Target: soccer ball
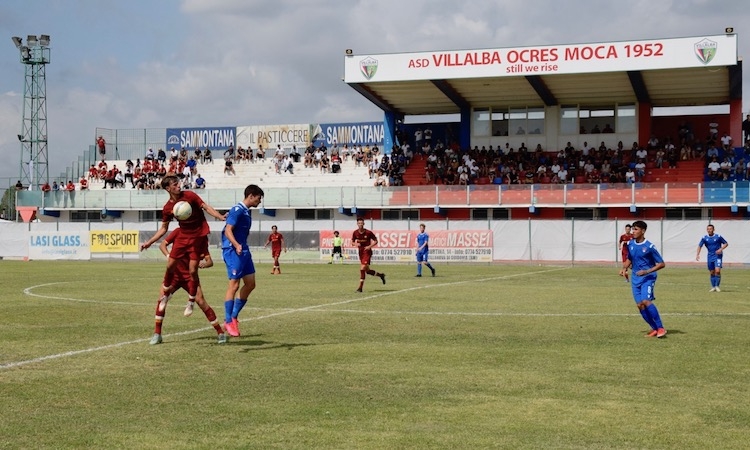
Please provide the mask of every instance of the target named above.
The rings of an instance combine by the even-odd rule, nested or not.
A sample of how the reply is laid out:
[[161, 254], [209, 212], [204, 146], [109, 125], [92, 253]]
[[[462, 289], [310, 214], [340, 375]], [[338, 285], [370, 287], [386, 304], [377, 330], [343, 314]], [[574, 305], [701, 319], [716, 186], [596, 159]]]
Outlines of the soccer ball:
[[191, 216], [192, 212], [192, 208], [189, 202], [183, 201], [178, 201], [174, 206], [172, 212], [177, 220], [186, 220]]

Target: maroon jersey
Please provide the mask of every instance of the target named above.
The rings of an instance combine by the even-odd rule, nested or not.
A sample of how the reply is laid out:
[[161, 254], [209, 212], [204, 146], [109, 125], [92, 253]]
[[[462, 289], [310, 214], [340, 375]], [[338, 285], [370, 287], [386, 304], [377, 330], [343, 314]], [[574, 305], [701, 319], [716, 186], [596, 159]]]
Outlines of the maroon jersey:
[[352, 241], [358, 248], [360, 262], [364, 264], [369, 264], [372, 256], [372, 249], [365, 248], [373, 244], [377, 244], [378, 240], [374, 233], [370, 230], [364, 229], [361, 231], [358, 229], [353, 232]]
[[268, 241], [270, 242], [272, 255], [274, 257], [280, 256], [282, 248], [283, 235], [277, 232], [269, 234]]
[[621, 252], [624, 263], [627, 260], [628, 256], [628, 247], [627, 243], [633, 238], [632, 234], [628, 234], [626, 233], [621, 235], [619, 239], [619, 243], [622, 247], [621, 248]]
[[[210, 233], [210, 229], [202, 208], [204, 203], [200, 196], [191, 191], [181, 191], [177, 200], [169, 199], [165, 204], [162, 211], [162, 222], [170, 222], [175, 218], [172, 212], [175, 203], [182, 201], [187, 201], [192, 206], [192, 214], [186, 220], [178, 220], [181, 230], [180, 238], [192, 238], [202, 236], [206, 236]], [[177, 239], [178, 242], [182, 239]]]

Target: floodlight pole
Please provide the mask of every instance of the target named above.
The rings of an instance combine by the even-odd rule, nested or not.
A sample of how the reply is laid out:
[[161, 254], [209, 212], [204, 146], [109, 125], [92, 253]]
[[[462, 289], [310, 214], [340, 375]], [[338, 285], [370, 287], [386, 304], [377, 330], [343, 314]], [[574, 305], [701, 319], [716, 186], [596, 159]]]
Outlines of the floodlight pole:
[[21, 144], [20, 167], [20, 179], [23, 184], [29, 186], [29, 190], [35, 190], [37, 185], [49, 182], [46, 92], [46, 64], [50, 64], [50, 35], [29, 35], [25, 44], [20, 37], [12, 37], [13, 44], [19, 49], [20, 61], [25, 67], [24, 97], [23, 104], [21, 133], [17, 136]]

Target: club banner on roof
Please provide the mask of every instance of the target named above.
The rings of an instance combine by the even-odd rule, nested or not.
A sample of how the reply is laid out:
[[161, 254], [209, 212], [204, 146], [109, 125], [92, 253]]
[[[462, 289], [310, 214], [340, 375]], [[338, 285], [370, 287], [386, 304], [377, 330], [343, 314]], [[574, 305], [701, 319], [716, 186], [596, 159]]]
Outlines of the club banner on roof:
[[90, 248], [87, 233], [42, 232], [31, 232], [29, 236], [29, 245], [28, 258], [32, 260], [89, 260], [91, 256]]
[[301, 153], [310, 144], [310, 124], [286, 124], [284, 125], [270, 125], [248, 126], [237, 127], [237, 145], [246, 148], [250, 147], [256, 151], [261, 145], [263, 149], [276, 149], [279, 144], [282, 149], [291, 149], [294, 145]]
[[90, 247], [92, 253], [138, 253], [140, 249], [139, 235], [138, 231], [101, 230], [90, 231]]
[[[429, 232], [429, 260], [437, 262], [491, 262], [493, 251], [493, 234], [491, 230], [439, 230]], [[389, 231], [374, 232], [378, 239], [378, 243], [373, 249], [373, 261], [394, 262], [412, 262], [416, 260], [417, 236], [419, 231], [389, 230]], [[320, 251], [321, 259], [326, 260], [330, 258], [333, 239], [333, 230], [324, 230], [319, 233]], [[339, 232], [343, 240], [343, 247], [342, 251], [348, 260], [358, 261], [358, 250], [352, 243], [352, 231]]]
[[236, 147], [236, 127], [207, 127], [203, 128], [166, 128], [166, 146], [165, 150], [169, 151], [173, 147], [177, 149], [185, 148], [187, 150], [204, 149], [208, 148], [212, 150], [224, 150], [231, 146]]
[[384, 140], [384, 122], [359, 122], [357, 123], [328, 123], [314, 124], [310, 125], [313, 144], [317, 147], [324, 145], [329, 149], [336, 145], [340, 147], [346, 144], [350, 147], [361, 145], [376, 145], [382, 148]]

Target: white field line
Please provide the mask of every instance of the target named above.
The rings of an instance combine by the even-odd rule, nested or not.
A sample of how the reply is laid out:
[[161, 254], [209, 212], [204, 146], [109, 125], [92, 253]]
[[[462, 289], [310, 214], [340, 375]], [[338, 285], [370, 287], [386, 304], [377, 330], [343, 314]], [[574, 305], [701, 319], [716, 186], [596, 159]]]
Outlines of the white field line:
[[[286, 309], [263, 315], [249, 318], [244, 321], [256, 321], [279, 316], [301, 312], [314, 311], [329, 307], [342, 305], [394, 295], [400, 294], [421, 289], [428, 289], [472, 283], [493, 281], [569, 269], [571, 267], [559, 267], [545, 270], [478, 279], [474, 279], [407, 288], [402, 290], [385, 292], [372, 295], [360, 296], [347, 300], [316, 305], [293, 309]], [[26, 360], [0, 364], [0, 370], [4, 370], [41, 362], [122, 347], [128, 345], [148, 342], [151, 337], [77, 350], [43, 356]], [[446, 312], [442, 313], [428, 312], [391, 312], [391, 314], [435, 315], [510, 316], [586, 316], [586, 314], [550, 314], [516, 313], [468, 313]], [[89, 303], [105, 303], [97, 300], [86, 300], [70, 298], [39, 295], [31, 292], [36, 288], [60, 283], [47, 283], [23, 289], [25, 294], [33, 297]], [[211, 326], [197, 329], [168, 334], [164, 337], [182, 336], [210, 330]], [[321, 312], [337, 311], [378, 314], [384, 314], [389, 312], [346, 310], [327, 310]], [[106, 302], [111, 304], [132, 305], [142, 306], [144, 303], [114, 302]], [[590, 316], [614, 316], [621, 315], [626, 316], [630, 314], [590, 314]], [[688, 316], [723, 315], [721, 314], [682, 314]]]

